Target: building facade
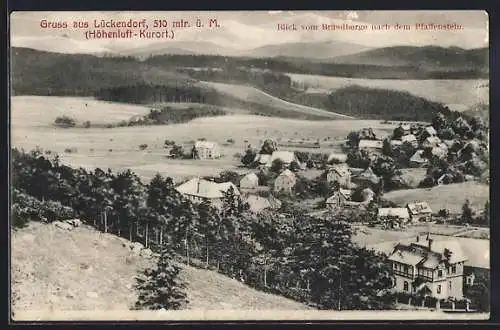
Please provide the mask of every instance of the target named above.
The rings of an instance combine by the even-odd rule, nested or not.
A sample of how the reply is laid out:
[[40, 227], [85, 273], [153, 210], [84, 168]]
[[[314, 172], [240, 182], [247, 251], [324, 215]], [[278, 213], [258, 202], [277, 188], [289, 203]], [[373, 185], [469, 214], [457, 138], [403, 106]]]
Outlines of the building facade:
[[195, 153], [194, 157], [200, 159], [213, 159], [220, 158], [221, 156], [221, 151], [220, 147], [217, 143], [208, 141], [196, 141], [196, 142], [194, 146]]
[[338, 182], [341, 188], [350, 188], [351, 186], [351, 173], [348, 166], [345, 164], [336, 164], [329, 168], [327, 174], [327, 182]]
[[284, 171], [275, 179], [274, 186], [274, 191], [278, 192], [287, 193], [292, 193], [294, 186], [295, 188], [296, 180], [296, 175], [288, 169]]
[[413, 203], [408, 203], [407, 206], [410, 216], [412, 222], [427, 222], [432, 221], [432, 210], [428, 204], [429, 203], [423, 202], [411, 202]]
[[435, 242], [430, 237], [417, 237], [416, 241], [408, 244], [398, 244], [390, 255], [388, 259], [392, 266], [393, 278], [393, 291], [415, 295], [428, 296], [441, 300], [450, 298], [463, 299], [464, 264], [467, 260], [462, 251], [459, 242], [451, 240], [447, 241]]

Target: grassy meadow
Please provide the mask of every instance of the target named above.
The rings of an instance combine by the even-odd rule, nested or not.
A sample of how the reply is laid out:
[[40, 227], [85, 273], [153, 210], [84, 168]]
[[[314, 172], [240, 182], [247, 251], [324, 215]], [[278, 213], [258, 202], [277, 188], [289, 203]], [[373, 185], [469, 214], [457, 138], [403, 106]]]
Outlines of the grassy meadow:
[[[149, 179], [156, 173], [170, 176], [177, 180], [192, 176], [216, 174], [225, 169], [235, 169], [240, 163], [235, 154], [242, 154], [248, 145], [258, 149], [265, 138], [286, 139], [319, 139], [322, 147], [318, 149], [299, 148], [299, 150], [328, 153], [339, 150], [340, 145], [350, 131], [372, 126], [378, 136], [384, 137], [396, 126], [392, 124], [385, 124], [375, 120], [346, 120], [312, 121], [234, 114], [221, 117], [199, 118], [187, 123], [171, 125], [110, 128], [60, 128], [53, 125], [54, 120], [60, 115], [67, 115], [79, 121], [88, 120], [95, 123], [112, 123], [149, 112], [149, 107], [113, 103], [84, 98], [28, 96], [13, 96], [12, 100], [11, 115], [12, 121], [11, 142], [13, 147], [29, 150], [37, 147], [59, 154], [62, 162], [90, 169], [96, 167], [110, 168], [116, 170], [132, 169], [145, 179]], [[200, 138], [215, 141], [222, 145], [223, 158], [216, 160], [175, 160], [166, 158], [166, 150], [162, 147], [165, 139], [173, 140], [180, 144], [186, 144]], [[146, 150], [139, 150], [140, 144], [148, 144]], [[228, 139], [234, 139], [234, 144], [227, 143]], [[74, 149], [69, 153], [64, 149]]]

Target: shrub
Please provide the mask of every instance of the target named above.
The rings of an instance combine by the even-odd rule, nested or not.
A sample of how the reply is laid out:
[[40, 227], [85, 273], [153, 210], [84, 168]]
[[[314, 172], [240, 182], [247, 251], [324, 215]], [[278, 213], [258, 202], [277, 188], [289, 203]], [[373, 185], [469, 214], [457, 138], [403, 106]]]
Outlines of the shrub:
[[230, 144], [234, 144], [235, 143], [234, 139], [230, 138], [225, 141]]
[[56, 126], [66, 128], [75, 127], [76, 125], [76, 121], [70, 117], [66, 116], [61, 116], [56, 118], [54, 123], [55, 123]]
[[146, 144], [141, 144], [140, 146], [139, 144], [139, 149], [142, 150], [143, 150], [147, 149], [148, 145]]
[[84, 127], [82, 128], [90, 128], [91, 126], [91, 122], [89, 121], [85, 121], [82, 126]]

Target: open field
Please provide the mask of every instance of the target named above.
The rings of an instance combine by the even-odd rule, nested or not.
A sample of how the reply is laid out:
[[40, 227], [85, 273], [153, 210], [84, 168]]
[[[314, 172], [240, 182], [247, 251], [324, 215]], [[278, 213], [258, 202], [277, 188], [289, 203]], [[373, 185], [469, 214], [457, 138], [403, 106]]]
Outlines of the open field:
[[[65, 231], [50, 224], [30, 223], [29, 227], [12, 232], [12, 273], [13, 311], [20, 310], [106, 310], [110, 311], [127, 310], [134, 304], [137, 297], [132, 287], [136, 275], [144, 268], [152, 266], [152, 261], [138, 256], [132, 256], [115, 235], [101, 234], [92, 228], [84, 226], [70, 231]], [[241, 309], [308, 310], [307, 306], [281, 297], [257, 291], [239, 282], [212, 271], [193, 268], [182, 264], [180, 278], [187, 283], [188, 309]]]
[[384, 194], [383, 198], [390, 200], [402, 206], [411, 201], [426, 201], [434, 212], [437, 212], [441, 209], [446, 209], [453, 214], [460, 214], [462, 206], [468, 198], [473, 210], [483, 210], [485, 202], [489, 200], [489, 186], [472, 182], [465, 182], [454, 184], [436, 186], [432, 188], [425, 188], [392, 191]]
[[[187, 123], [164, 126], [152, 126], [109, 128], [59, 128], [52, 126], [52, 122], [61, 114], [67, 114], [65, 109], [69, 103], [75, 109], [90, 101], [84, 98], [36, 97], [14, 96], [12, 100], [12, 121], [11, 142], [13, 147], [29, 150], [39, 147], [59, 154], [63, 163], [89, 168], [100, 167], [117, 170], [132, 169], [143, 178], [148, 179], [158, 172], [172, 177], [177, 180], [196, 175], [211, 175], [239, 165], [239, 160], [234, 158], [235, 153], [242, 154], [248, 145], [259, 148], [265, 138], [285, 139], [290, 138], [320, 139], [322, 146], [317, 149], [296, 148], [298, 150], [327, 153], [339, 150], [340, 144], [350, 131], [372, 126], [377, 135], [382, 137], [388, 134], [395, 126], [372, 120], [311, 121], [243, 115], [231, 115], [214, 118], [199, 118]], [[180, 144], [203, 138], [221, 143], [224, 157], [218, 160], [196, 161], [173, 160], [165, 158], [167, 151], [162, 147], [165, 139], [173, 140]], [[78, 119], [99, 121], [101, 117], [107, 120], [112, 120], [114, 111], [119, 111], [122, 107], [127, 109], [128, 105], [97, 101], [92, 101], [96, 110], [87, 118], [84, 111], [78, 113]], [[138, 111], [148, 112], [147, 108], [131, 106]], [[139, 144], [148, 144], [147, 150], [139, 150]], [[76, 148], [75, 152], [65, 153], [65, 148]], [[229, 138], [235, 140], [234, 144], [224, 145]], [[59, 108], [53, 111], [54, 105]]]
[[247, 101], [254, 102], [265, 105], [284, 110], [297, 112], [306, 114], [319, 115], [327, 118], [338, 119], [352, 119], [353, 117], [308, 106], [291, 103], [266, 93], [254, 87], [242, 85], [211, 82], [201, 82], [202, 85], [206, 85], [216, 89], [221, 93], [225, 93], [242, 100]]
[[417, 96], [423, 97], [432, 101], [439, 102], [448, 105], [452, 110], [462, 111], [469, 107], [478, 103], [489, 103], [489, 88], [487, 87], [488, 81], [484, 79], [473, 79], [467, 80], [463, 79], [451, 80], [410, 80], [388, 79], [366, 79], [352, 78], [332, 77], [316, 75], [296, 74], [289, 74], [293, 82], [297, 82], [311, 87], [310, 92], [328, 92], [351, 85], [358, 85], [363, 87], [387, 89], [405, 91]]

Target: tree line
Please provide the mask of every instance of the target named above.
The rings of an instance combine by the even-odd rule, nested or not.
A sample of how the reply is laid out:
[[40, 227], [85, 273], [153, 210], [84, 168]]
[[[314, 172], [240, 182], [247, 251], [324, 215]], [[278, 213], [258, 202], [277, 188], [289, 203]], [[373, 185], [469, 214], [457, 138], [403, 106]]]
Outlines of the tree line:
[[[351, 242], [352, 231], [343, 216], [335, 215], [320, 219], [297, 213], [280, 220], [277, 214], [251, 214], [231, 189], [224, 197], [222, 210], [214, 209], [209, 202], [194, 205], [176, 191], [172, 179], [156, 176], [146, 185], [131, 171], [116, 173], [99, 169], [88, 171], [82, 168], [76, 169], [60, 164], [57, 156], [49, 160], [39, 149], [28, 153], [13, 149], [12, 154], [12, 226], [24, 226], [27, 220], [50, 221], [76, 217], [100, 230], [116, 234], [135, 241], [144, 240], [134, 228], [146, 228], [146, 239], [159, 228], [164, 236], [160, 244], [151, 244], [149, 248], [157, 250], [168, 248], [173, 252], [169, 256], [182, 256], [187, 263], [207, 267], [236, 278], [255, 288], [283, 295], [299, 301], [311, 303], [322, 309], [384, 309], [391, 305], [392, 298], [387, 290], [390, 286], [390, 268], [384, 256], [358, 247]], [[157, 293], [161, 289], [146, 280], [141, 288], [149, 287]], [[170, 274], [175, 275], [176, 271], [170, 268]], [[148, 275], [156, 276], [154, 272]]]

